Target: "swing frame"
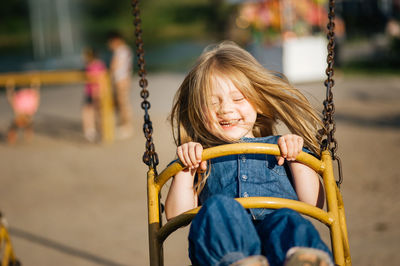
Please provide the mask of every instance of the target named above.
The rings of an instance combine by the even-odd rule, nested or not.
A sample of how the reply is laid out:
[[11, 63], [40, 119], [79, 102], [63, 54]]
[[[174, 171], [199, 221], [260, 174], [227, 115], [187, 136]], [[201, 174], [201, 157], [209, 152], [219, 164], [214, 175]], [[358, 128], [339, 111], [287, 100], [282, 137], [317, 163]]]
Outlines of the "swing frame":
[[[56, 70], [54, 71], [37, 71], [15, 72], [0, 74], [0, 87], [4, 87], [29, 86], [36, 85], [38, 89], [43, 85], [60, 85], [76, 83], [82, 84], [88, 81], [85, 71], [73, 70]], [[101, 126], [102, 143], [112, 143], [114, 140], [114, 130], [115, 132], [113, 113], [113, 99], [110, 80], [109, 73], [105, 73], [96, 81], [99, 83], [101, 95], [100, 107], [101, 117]]]
[[[332, 251], [336, 265], [351, 265], [351, 261], [347, 229], [344, 208], [342, 197], [333, 174], [333, 168], [331, 155], [329, 151], [323, 151], [320, 160], [302, 151], [296, 158], [296, 160], [310, 167], [322, 176], [326, 197], [327, 211], [303, 202], [281, 198], [267, 197], [257, 197], [237, 198], [235, 199], [247, 209], [252, 208], [266, 208], [277, 209], [285, 207], [290, 208], [302, 214], [318, 220], [328, 226], [330, 231]], [[162, 225], [162, 220], [160, 196], [161, 190], [168, 180], [179, 172], [184, 169], [183, 164], [178, 161], [168, 167], [157, 176], [151, 167], [147, 173], [148, 218], [150, 262], [150, 266], [159, 266], [163, 265], [163, 244], [169, 235], [181, 227], [188, 225], [202, 207], [198, 207], [183, 213], [171, 219], [164, 225]], [[202, 160], [204, 161], [222, 156], [237, 154], [266, 154], [280, 156], [280, 151], [278, 145], [274, 144], [250, 143], [235, 143], [210, 148], [203, 150]]]

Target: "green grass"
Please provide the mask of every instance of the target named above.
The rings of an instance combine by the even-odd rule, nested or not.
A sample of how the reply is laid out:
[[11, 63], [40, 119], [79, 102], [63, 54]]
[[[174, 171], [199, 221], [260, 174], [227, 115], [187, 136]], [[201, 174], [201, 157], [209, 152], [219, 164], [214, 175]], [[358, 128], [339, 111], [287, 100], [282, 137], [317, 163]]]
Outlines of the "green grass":
[[393, 61], [386, 60], [384, 61], [380, 61], [376, 60], [374, 61], [361, 61], [348, 63], [338, 68], [341, 71], [346, 75], [352, 75], [356, 74], [367, 75], [396, 75], [400, 76], [400, 61], [391, 60]]

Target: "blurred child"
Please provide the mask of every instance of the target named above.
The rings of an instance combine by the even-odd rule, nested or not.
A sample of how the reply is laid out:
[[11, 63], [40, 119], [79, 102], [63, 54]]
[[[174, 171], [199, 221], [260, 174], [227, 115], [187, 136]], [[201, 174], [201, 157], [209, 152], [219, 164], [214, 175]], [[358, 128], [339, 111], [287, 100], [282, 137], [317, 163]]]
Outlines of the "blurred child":
[[39, 105], [40, 96], [39, 91], [39, 82], [29, 88], [22, 88], [18, 90], [15, 90], [15, 85], [10, 83], [7, 87], [7, 97], [10, 104], [13, 110], [14, 114], [14, 118], [8, 131], [7, 138], [8, 143], [13, 144], [15, 143], [17, 139], [18, 129], [22, 129], [24, 132], [24, 136], [27, 141], [31, 140], [33, 136], [33, 117], [37, 110]]
[[87, 80], [85, 88], [84, 104], [82, 110], [82, 123], [84, 135], [88, 141], [93, 142], [97, 140], [98, 136], [98, 121], [100, 110], [100, 80], [107, 70], [105, 65], [98, 57], [95, 51], [89, 48], [85, 50], [84, 55], [86, 66], [85, 70], [86, 72], [86, 78]]
[[112, 52], [112, 56], [110, 66], [110, 70], [116, 101], [116, 108], [118, 119], [117, 137], [121, 139], [126, 139], [132, 137], [133, 133], [133, 114], [130, 99], [131, 92], [132, 72], [133, 56], [130, 48], [120, 33], [112, 31], [108, 33], [108, 47]]

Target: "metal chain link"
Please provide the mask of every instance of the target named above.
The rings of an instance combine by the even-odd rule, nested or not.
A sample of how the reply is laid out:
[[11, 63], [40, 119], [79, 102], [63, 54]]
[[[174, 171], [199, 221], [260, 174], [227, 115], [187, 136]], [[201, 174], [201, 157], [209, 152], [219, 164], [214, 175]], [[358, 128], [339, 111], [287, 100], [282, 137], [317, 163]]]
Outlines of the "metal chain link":
[[343, 180], [342, 171], [342, 166], [340, 158], [336, 154], [338, 148], [338, 144], [334, 134], [336, 130], [336, 124], [334, 119], [335, 107], [333, 100], [332, 88], [335, 84], [333, 79], [334, 71], [333, 67], [334, 63], [334, 59], [335, 35], [334, 31], [335, 25], [334, 21], [335, 17], [335, 0], [329, 0], [329, 11], [328, 16], [329, 20], [327, 25], [328, 33], [327, 32], [328, 44], [327, 49], [328, 49], [326, 74], [327, 78], [324, 83], [326, 87], [326, 98], [323, 102], [324, 107], [323, 114], [323, 120], [324, 128], [323, 128], [320, 136], [321, 142], [321, 150], [329, 150], [334, 161], [335, 159], [338, 165], [339, 176], [339, 180], [336, 182], [339, 187]]
[[144, 54], [144, 45], [142, 37], [141, 21], [140, 17], [139, 0], [132, 0], [131, 4], [133, 9], [132, 13], [134, 17], [135, 32], [136, 42], [136, 51], [139, 69], [138, 72], [139, 78], [140, 76], [139, 84], [142, 89], [140, 95], [143, 100], [140, 107], [144, 110], [144, 119], [143, 130], [146, 140], [146, 150], [143, 156], [143, 162], [151, 168], [153, 169], [157, 175], [156, 167], [159, 163], [159, 161], [152, 138], [153, 132], [152, 121], [151, 123], [149, 112], [148, 112], [151, 107], [150, 102], [147, 100], [149, 96], [149, 91], [147, 90], [148, 84], [146, 77], [145, 63]]

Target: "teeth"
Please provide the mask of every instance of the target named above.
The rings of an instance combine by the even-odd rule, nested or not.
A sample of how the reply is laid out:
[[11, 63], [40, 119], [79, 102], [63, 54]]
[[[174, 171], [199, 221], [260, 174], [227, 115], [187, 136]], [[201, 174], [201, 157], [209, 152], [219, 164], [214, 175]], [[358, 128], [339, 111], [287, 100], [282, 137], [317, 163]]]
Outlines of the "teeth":
[[229, 125], [237, 123], [239, 120], [237, 119], [233, 120], [225, 121], [218, 122], [222, 125]]

